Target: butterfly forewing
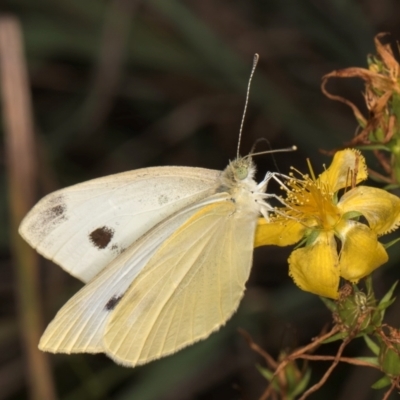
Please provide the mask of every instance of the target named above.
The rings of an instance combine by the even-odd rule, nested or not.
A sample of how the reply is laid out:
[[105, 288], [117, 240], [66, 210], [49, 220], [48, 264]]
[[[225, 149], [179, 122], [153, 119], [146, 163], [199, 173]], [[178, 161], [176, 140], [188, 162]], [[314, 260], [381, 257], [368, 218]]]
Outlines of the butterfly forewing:
[[227, 200], [206, 206], [187, 221], [170, 237], [161, 246], [141, 271], [115, 309], [107, 323], [104, 338], [104, 351], [119, 363], [132, 366], [146, 362], [174, 352], [192, 343], [204, 338], [224, 324], [236, 309], [243, 295], [251, 266], [256, 218], [238, 213], [234, 202]]
[[177, 211], [212, 194], [215, 190], [215, 185], [220, 172], [198, 168], [174, 167], [158, 167], [131, 171], [93, 180], [54, 192], [41, 200], [24, 219], [20, 227], [20, 233], [28, 243], [40, 253], [61, 266], [71, 274], [85, 282], [89, 281], [114, 259], [126, 250], [130, 245], [154, 226]]

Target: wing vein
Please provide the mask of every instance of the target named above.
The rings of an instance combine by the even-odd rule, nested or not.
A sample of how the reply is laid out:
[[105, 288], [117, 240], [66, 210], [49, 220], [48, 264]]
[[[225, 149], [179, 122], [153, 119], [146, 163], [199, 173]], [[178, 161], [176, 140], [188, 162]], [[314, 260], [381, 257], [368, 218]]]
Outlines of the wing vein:
[[[176, 289], [169, 294], [168, 298], [164, 299], [163, 305], [157, 313], [157, 317], [153, 319], [157, 320], [162, 312], [165, 308], [171, 299], [176, 293]], [[175, 266], [171, 269], [170, 274], [173, 274], [173, 272], [177, 266], [181, 261], [183, 257], [186, 253], [190, 252], [190, 249], [196, 244], [194, 243], [189, 247], [180, 252], [182, 254]], [[215, 223], [209, 226], [207, 231], [201, 234], [200, 238], [204, 238], [208, 232], [218, 226], [217, 220]], [[175, 284], [178, 288], [182, 282], [186, 277], [191, 268], [188, 268], [179, 281]], [[202, 249], [207, 248], [208, 244], [212, 239], [211, 234], [207, 239], [202, 248], [198, 253], [201, 254], [203, 250]], [[143, 348], [147, 343], [147, 338], [143, 345], [139, 354], [139, 359], [142, 354]], [[154, 324], [153, 324], [149, 332], [149, 334], [152, 328], [153, 328]], [[160, 293], [157, 298], [160, 296], [162, 291]], [[196, 262], [194, 261], [191, 265], [192, 265]], [[153, 302], [156, 304], [158, 301]], [[199, 255], [197, 255], [196, 258], [197, 259]], [[197, 238], [197, 243], [199, 240]], [[184, 230], [181, 232], [184, 233]]]

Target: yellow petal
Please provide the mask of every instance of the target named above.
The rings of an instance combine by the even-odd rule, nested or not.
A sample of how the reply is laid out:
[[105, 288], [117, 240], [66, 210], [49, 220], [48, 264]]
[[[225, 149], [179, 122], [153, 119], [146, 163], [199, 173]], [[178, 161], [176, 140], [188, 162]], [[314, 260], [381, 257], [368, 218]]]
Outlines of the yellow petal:
[[333, 233], [327, 232], [321, 233], [313, 244], [293, 251], [289, 258], [289, 274], [297, 285], [303, 290], [326, 297], [333, 298], [338, 298], [338, 289], [340, 277], [338, 263], [338, 257], [336, 249], [336, 244]]
[[365, 225], [354, 221], [347, 221], [340, 230], [339, 233], [342, 242], [342, 246], [339, 265], [340, 269], [340, 275], [349, 281], [356, 282], [360, 279], [368, 275], [374, 270], [383, 264], [388, 261], [388, 255], [382, 244], [378, 242], [376, 233]]
[[259, 218], [256, 230], [254, 247], [257, 247], [265, 245], [270, 245], [285, 246], [293, 244], [297, 242], [302, 238], [305, 227], [296, 221], [292, 220], [276, 221], [268, 222], [263, 218]]
[[319, 181], [327, 185], [331, 192], [336, 192], [341, 189], [352, 184], [351, 172], [357, 171], [356, 185], [367, 178], [367, 169], [365, 159], [358, 150], [352, 149], [344, 149], [346, 150], [339, 151], [335, 154], [331, 164], [328, 169], [319, 176]]
[[379, 235], [387, 233], [397, 228], [400, 223], [400, 198], [381, 189], [365, 186], [361, 186], [351, 190], [343, 195], [338, 204], [338, 208], [344, 213], [352, 211], [356, 211], [360, 213], [366, 218], [371, 229], [375, 231]]

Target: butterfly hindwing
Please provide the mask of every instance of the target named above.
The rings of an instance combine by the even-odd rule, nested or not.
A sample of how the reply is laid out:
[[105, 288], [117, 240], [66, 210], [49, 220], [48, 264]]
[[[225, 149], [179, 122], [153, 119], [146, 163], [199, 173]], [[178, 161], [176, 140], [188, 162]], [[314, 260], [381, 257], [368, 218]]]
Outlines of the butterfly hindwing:
[[104, 351], [118, 363], [131, 366], [144, 363], [172, 353], [188, 345], [204, 338], [224, 324], [237, 308], [244, 292], [251, 266], [256, 218], [243, 215], [237, 211], [234, 202], [227, 200], [205, 206], [183, 224], [179, 229], [164, 242], [142, 270], [118, 304], [107, 322], [103, 341]]
[[[104, 352], [103, 339], [106, 323], [110, 316], [114, 311], [132, 283], [156, 252], [159, 247], [195, 213], [204, 205], [200, 204], [190, 206], [167, 219], [152, 229], [131, 246], [122, 254], [114, 260], [64, 305], [47, 328], [40, 341], [39, 348], [46, 351], [70, 353], [85, 352], [93, 353]], [[215, 195], [214, 200], [220, 199], [221, 195]]]

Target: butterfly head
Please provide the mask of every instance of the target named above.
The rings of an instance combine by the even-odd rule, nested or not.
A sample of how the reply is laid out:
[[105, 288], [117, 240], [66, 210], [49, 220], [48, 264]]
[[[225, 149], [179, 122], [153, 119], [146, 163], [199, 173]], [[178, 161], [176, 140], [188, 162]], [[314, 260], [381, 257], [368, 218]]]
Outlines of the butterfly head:
[[230, 164], [230, 165], [232, 169], [232, 173], [234, 181], [242, 181], [246, 179], [249, 175], [250, 170], [252, 165], [251, 166], [252, 162], [250, 158], [239, 158]]
[[230, 162], [221, 175], [221, 189], [228, 189], [244, 185], [247, 186], [248, 182], [254, 182], [254, 177], [256, 169], [251, 157], [240, 157]]
[[248, 180], [253, 180], [256, 172], [256, 168], [254, 163], [250, 156], [240, 157], [229, 164], [232, 170], [233, 178], [236, 182], [239, 182]]

